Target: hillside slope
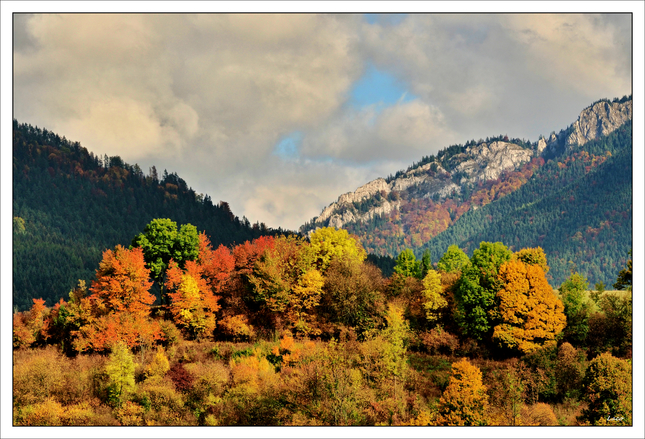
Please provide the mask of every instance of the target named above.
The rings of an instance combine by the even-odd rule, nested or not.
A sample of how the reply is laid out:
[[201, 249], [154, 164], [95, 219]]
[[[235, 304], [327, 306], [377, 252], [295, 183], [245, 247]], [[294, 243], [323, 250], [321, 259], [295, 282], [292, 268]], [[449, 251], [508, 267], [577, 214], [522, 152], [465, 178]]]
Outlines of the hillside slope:
[[209, 197], [196, 194], [178, 175], [165, 173], [160, 178], [153, 167], [147, 177], [138, 166], [125, 163], [118, 157], [96, 157], [77, 142], [71, 142], [51, 132], [13, 121], [13, 291], [14, 307], [22, 310], [32, 305], [32, 298], [44, 298], [50, 306], [68, 293], [80, 279], [89, 280], [94, 274], [103, 251], [118, 244], [127, 245], [154, 218], [170, 218], [179, 224], [192, 223], [200, 231], [205, 231], [214, 245], [240, 243], [275, 231], [269, 230], [262, 224], [251, 225], [248, 220], [235, 217], [225, 202], [214, 205]]
[[[620, 168], [619, 174], [629, 174], [629, 179], [618, 182], [604, 177], [596, 180], [593, 193], [581, 193], [588, 188], [573, 185], [562, 214], [549, 223], [549, 239], [562, 245], [549, 244], [556, 268], [552, 280], [557, 286], [569, 268], [575, 265], [595, 282], [614, 278], [613, 265], [624, 260], [631, 245], [631, 134], [611, 137], [613, 133], [632, 122], [632, 97], [612, 100], [601, 100], [584, 109], [577, 120], [567, 128], [532, 143], [504, 136], [470, 141], [463, 145], [453, 145], [432, 156], [427, 157], [395, 175], [370, 182], [355, 191], [342, 195], [316, 218], [300, 228], [305, 233], [322, 226], [341, 227], [358, 236], [368, 251], [383, 256], [395, 256], [406, 248], [413, 248], [418, 255], [426, 248], [432, 248], [435, 262], [449, 245], [454, 243], [472, 251], [471, 242], [486, 236], [486, 240], [503, 241], [510, 246], [528, 246], [547, 245], [548, 240], [521, 221], [510, 230], [505, 219], [489, 219], [498, 223], [486, 229], [474, 227], [469, 223], [476, 218], [487, 218], [484, 210], [501, 203], [506, 212], [514, 212], [524, 205], [547, 206], [565, 203], [555, 194], [593, 170], [606, 165]], [[592, 252], [573, 249], [581, 242], [577, 234], [596, 229], [607, 230], [607, 223], [621, 230], [618, 242], [611, 241]], [[616, 221], [613, 215], [601, 220], [598, 213], [582, 205], [578, 208], [587, 212], [585, 217], [578, 216], [576, 204], [589, 198], [598, 197], [598, 210], [604, 205], [629, 221]], [[621, 194], [623, 200], [605, 199], [603, 189]], [[507, 198], [533, 181], [531, 192], [523, 191], [517, 197]], [[608, 160], [608, 154], [624, 151], [625, 157]], [[550, 216], [547, 211], [531, 211], [534, 217]], [[554, 173], [553, 169], [574, 169], [575, 173]], [[620, 189], [612, 188], [613, 183], [620, 185]], [[540, 171], [545, 165], [547, 174]], [[545, 181], [545, 174], [552, 182]], [[610, 143], [601, 140], [611, 138]], [[614, 252], [624, 252], [619, 256]]]

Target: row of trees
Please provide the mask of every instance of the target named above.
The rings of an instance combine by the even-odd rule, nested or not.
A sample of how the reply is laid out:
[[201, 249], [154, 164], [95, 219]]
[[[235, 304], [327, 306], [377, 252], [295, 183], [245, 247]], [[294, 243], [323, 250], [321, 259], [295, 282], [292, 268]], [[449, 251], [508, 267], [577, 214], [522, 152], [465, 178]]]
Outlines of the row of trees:
[[[278, 333], [283, 339], [262, 349], [228, 356], [226, 391], [213, 396], [200, 419], [186, 422], [206, 423], [206, 416], [219, 413], [226, 422], [277, 422], [275, 418], [252, 421], [230, 418], [221, 405], [235, 401], [250, 410], [250, 399], [237, 400], [243, 393], [247, 399], [277, 373], [295, 367], [309, 380], [299, 390], [318, 388], [312, 397], [277, 392], [263, 402], [286, 408], [284, 400], [307, 407], [311, 416], [296, 415], [288, 422], [314, 422], [319, 416], [332, 425], [375, 422], [444, 425], [469, 425], [538, 422], [539, 403], [562, 401], [566, 393], [581, 398], [588, 409], [579, 422], [601, 422], [600, 414], [611, 410], [630, 424], [629, 399], [631, 394], [624, 380], [632, 372], [626, 360], [631, 354], [631, 297], [599, 292], [587, 297], [585, 279], [576, 273], [554, 293], [544, 276], [549, 269], [545, 253], [539, 247], [512, 252], [501, 243], [482, 242], [471, 258], [454, 245], [433, 265], [427, 252], [419, 262], [410, 250], [399, 254], [392, 277], [384, 279], [377, 268], [368, 263], [359, 242], [343, 230], [324, 228], [312, 233], [308, 241], [294, 236], [264, 237], [230, 248], [221, 245], [215, 250], [205, 235], [189, 225], [179, 226], [166, 218], [152, 221], [128, 248], [118, 246], [105, 252], [90, 288], [81, 282], [66, 301], [62, 300], [50, 309], [37, 299], [30, 311], [14, 314], [14, 348], [31, 348], [54, 343], [73, 358], [77, 355], [111, 354], [114, 362], [126, 362], [135, 353], [146, 359], [157, 350], [133, 388], [130, 375], [99, 392], [126, 423], [122, 410], [131, 410], [144, 423], [142, 395], [136, 396], [138, 386], [153, 386], [150, 376], [168, 377], [179, 392], [184, 372], [170, 372], [168, 361], [177, 369], [185, 357], [168, 358], [162, 349], [174, 350], [186, 339], [204, 343], [210, 340], [250, 341], [275, 340]], [[450, 375], [439, 388], [441, 398], [412, 407], [403, 402], [422, 390], [419, 377], [410, 368], [412, 356], [424, 353], [462, 358], [449, 368]], [[525, 417], [494, 415], [514, 397], [502, 396], [495, 382], [516, 382], [520, 400], [533, 404]], [[525, 365], [496, 376], [477, 364], [519, 357]], [[546, 380], [561, 355], [568, 357], [573, 379]], [[312, 369], [302, 369], [314, 359], [329, 374], [324, 392]], [[631, 287], [631, 266], [619, 274], [618, 287]], [[599, 382], [608, 379], [621, 381], [615, 393], [607, 393]], [[317, 404], [329, 404], [324, 415]], [[317, 339], [314, 350], [306, 340]], [[487, 385], [478, 378], [483, 371]]]

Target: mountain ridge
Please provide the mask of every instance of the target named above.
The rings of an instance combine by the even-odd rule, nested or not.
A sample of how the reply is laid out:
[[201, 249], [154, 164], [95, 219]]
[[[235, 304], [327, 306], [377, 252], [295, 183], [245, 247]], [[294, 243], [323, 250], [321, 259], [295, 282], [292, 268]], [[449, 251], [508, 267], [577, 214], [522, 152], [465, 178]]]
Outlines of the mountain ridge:
[[[324, 209], [322, 213], [300, 228], [301, 233], [309, 233], [319, 227], [328, 226], [341, 227], [356, 235], [367, 250], [381, 256], [395, 257], [406, 248], [412, 248], [419, 257], [423, 249], [432, 248], [435, 259], [446, 249], [447, 241], [439, 245], [431, 244], [440, 234], [445, 234], [466, 214], [496, 203], [519, 190], [529, 182], [549, 176], [563, 188], [593, 170], [608, 165], [606, 153], [624, 151], [630, 158], [628, 163], [623, 156], [621, 163], [631, 169], [631, 131], [632, 101], [630, 96], [612, 100], [601, 99], [582, 110], [576, 121], [558, 133], [552, 132], [549, 137], [540, 136], [536, 143], [504, 136], [470, 141], [463, 145], [453, 145], [440, 151], [436, 156], [428, 156], [392, 177], [375, 179], [355, 191], [344, 194]], [[523, 199], [522, 204], [538, 203], [544, 197], [564, 203], [552, 194], [558, 188], [539, 182], [530, 187], [544, 186], [531, 195], [534, 199]], [[560, 178], [559, 174], [578, 159], [577, 170], [572, 176]], [[569, 263], [560, 261], [552, 279], [558, 283], [564, 275], [563, 266]], [[594, 279], [605, 281], [610, 278], [594, 266], [589, 271]], [[612, 209], [624, 213], [631, 210], [631, 206], [617, 205], [610, 200]], [[466, 250], [475, 238], [471, 236], [451, 243], [462, 244]], [[602, 145], [609, 137], [621, 145], [617, 148]], [[629, 124], [629, 135], [611, 136]], [[631, 180], [620, 180], [620, 184], [631, 194]], [[602, 199], [607, 198], [599, 182], [594, 189]], [[488, 234], [488, 238], [499, 242], [509, 238]], [[612, 265], [623, 259], [613, 253], [609, 259]], [[505, 243], [512, 247], [522, 233], [514, 232], [513, 241]], [[530, 242], [522, 240], [524, 246], [538, 246], [540, 241]], [[590, 229], [597, 229], [599, 224], [587, 224]], [[624, 248], [625, 244], [614, 243], [610, 246]], [[585, 265], [588, 261], [579, 260], [577, 265]], [[546, 171], [541, 171], [545, 165], [552, 162]], [[586, 194], [580, 188], [575, 194]], [[586, 220], [575, 218], [581, 225]], [[563, 235], [562, 240], [574, 245]], [[587, 230], [577, 226], [576, 232]], [[564, 253], [559, 251], [555, 258]]]
[[[610, 133], [632, 118], [632, 100], [625, 97], [620, 100], [599, 100], [582, 110], [577, 120], [556, 135], [554, 131], [547, 140], [542, 136], [535, 142], [523, 145], [509, 141], [505, 135], [502, 140], [469, 142], [465, 145], [454, 145], [439, 152], [437, 157], [430, 156], [430, 163], [410, 168], [390, 181], [380, 177], [365, 184], [353, 191], [340, 195], [337, 200], [324, 208], [320, 215], [300, 227], [300, 231], [305, 233], [318, 227], [329, 226], [340, 228], [346, 223], [370, 219], [377, 215], [387, 214], [400, 207], [402, 203], [393, 203], [388, 199], [366, 212], [358, 213], [349, 206], [374, 196], [380, 192], [404, 191], [413, 186], [424, 184], [429, 187], [424, 196], [430, 197], [437, 193], [440, 198], [445, 198], [455, 191], [460, 191], [464, 184], [497, 179], [503, 171], [514, 170], [534, 157], [554, 155], [563, 150], [569, 152], [593, 139]], [[462, 151], [449, 157], [449, 161], [453, 164], [457, 182], [450, 171], [442, 166], [440, 159], [442, 152], [450, 154], [450, 149], [456, 147]], [[492, 159], [485, 163], [481, 156], [486, 157], [492, 154]], [[439, 174], [438, 178], [427, 172], [431, 170]], [[441, 180], [445, 181], [447, 175], [452, 181], [441, 184]], [[432, 181], [435, 187], [428, 185]]]

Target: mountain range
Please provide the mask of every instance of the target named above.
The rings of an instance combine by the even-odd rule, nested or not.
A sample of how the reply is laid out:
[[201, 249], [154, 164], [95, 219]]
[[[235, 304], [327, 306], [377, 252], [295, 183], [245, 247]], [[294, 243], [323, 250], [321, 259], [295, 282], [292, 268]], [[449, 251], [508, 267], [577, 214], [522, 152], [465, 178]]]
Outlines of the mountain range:
[[[626, 262], [632, 243], [632, 99], [626, 98], [598, 101], [582, 111], [578, 120], [565, 129], [533, 142], [500, 136], [450, 146], [390, 176], [366, 183], [355, 191], [343, 194], [299, 230], [303, 235], [322, 226], [342, 227], [358, 237], [373, 261], [389, 276], [396, 256], [408, 247], [419, 257], [429, 249], [435, 263], [452, 243], [471, 254], [481, 241], [501, 241], [512, 249], [542, 246], [551, 267], [548, 280], [557, 288], [574, 269], [587, 277], [591, 283], [600, 282], [610, 285]], [[91, 281], [103, 251], [118, 244], [127, 245], [153, 218], [169, 218], [180, 224], [190, 223], [206, 233], [214, 246], [240, 243], [260, 236], [293, 233], [236, 217], [224, 201], [214, 204], [209, 196], [195, 193], [176, 173], [159, 175], [153, 166], [146, 175], [138, 166], [126, 163], [119, 157], [98, 157], [79, 144], [50, 131], [13, 121], [13, 299], [16, 310], [29, 309], [33, 298], [43, 297], [49, 307], [66, 295], [80, 280]]]
[[576, 121], [564, 129], [532, 142], [500, 136], [450, 146], [411, 165], [407, 170], [369, 182], [354, 191], [342, 195], [299, 229], [303, 234], [324, 226], [343, 228], [357, 236], [368, 252], [383, 257], [395, 257], [406, 248], [412, 249], [419, 258], [425, 250], [430, 250], [434, 260], [438, 260], [450, 244], [456, 244], [469, 254], [483, 241], [501, 241], [512, 249], [541, 246], [546, 252], [551, 268], [548, 279], [557, 287], [575, 270], [585, 275], [592, 284], [599, 282], [610, 284], [627, 259], [631, 244], [632, 216], [632, 98], [619, 99], [598, 101], [583, 110]]

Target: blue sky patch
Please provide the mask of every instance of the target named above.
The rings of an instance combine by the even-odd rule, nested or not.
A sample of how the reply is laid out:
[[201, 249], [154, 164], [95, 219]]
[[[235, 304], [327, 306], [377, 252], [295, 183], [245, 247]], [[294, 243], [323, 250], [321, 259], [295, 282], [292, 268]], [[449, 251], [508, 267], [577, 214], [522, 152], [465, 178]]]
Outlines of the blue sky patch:
[[408, 102], [417, 98], [409, 92], [403, 83], [398, 80], [392, 75], [386, 72], [379, 70], [372, 65], [369, 65], [364, 74], [354, 85], [350, 92], [350, 103], [355, 106], [360, 108], [365, 106], [378, 104], [391, 105], [395, 104], [401, 100], [403, 102]]
[[302, 132], [295, 131], [288, 135], [283, 137], [276, 145], [273, 151], [273, 154], [278, 156], [285, 160], [293, 160], [298, 158], [299, 154], [299, 148], [303, 138]]

